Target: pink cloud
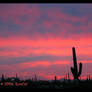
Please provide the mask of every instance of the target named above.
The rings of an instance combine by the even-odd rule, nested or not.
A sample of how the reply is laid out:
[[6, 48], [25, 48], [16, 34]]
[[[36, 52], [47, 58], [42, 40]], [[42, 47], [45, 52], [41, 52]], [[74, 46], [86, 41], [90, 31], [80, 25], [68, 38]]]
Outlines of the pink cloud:
[[87, 55], [87, 56], [89, 55], [90, 57], [92, 49], [90, 46], [91, 46], [90, 42], [91, 44], [91, 38], [86, 39], [85, 37], [85, 39], [83, 38], [76, 40], [78, 39], [74, 40], [76, 39], [72, 40], [74, 39], [58, 39], [60, 38], [55, 39], [57, 38], [53, 39], [55, 38], [43, 39], [41, 38], [37, 40], [31, 40], [27, 38], [17, 38], [19, 37], [11, 38], [11, 37], [7, 39], [5, 38], [1, 38], [0, 41], [0, 47], [3, 48], [7, 48], [7, 47], [9, 48], [1, 51], [0, 52], [0, 56], [17, 57], [28, 57], [43, 55], [48, 55], [63, 56], [72, 56], [72, 52], [71, 48], [74, 46], [75, 46], [77, 50], [76, 50], [78, 55], [80, 56], [81, 55]]
[[[42, 11], [42, 9], [35, 5], [33, 5], [35, 6], [30, 8], [26, 5], [15, 5], [13, 6], [0, 8], [0, 12], [1, 11], [0, 15], [2, 22], [7, 23], [10, 21], [14, 24], [18, 24], [17, 25], [22, 27], [24, 29], [20, 29], [18, 33], [14, 34], [11, 33], [11, 30], [8, 30], [8, 27], [4, 30], [1, 31], [5, 31], [4, 34], [9, 34], [11, 35], [5, 38], [4, 37], [0, 37], [0, 46], [1, 48], [5, 47], [12, 48], [8, 50], [1, 50], [0, 52], [0, 56], [9, 57], [26, 57], [31, 56], [29, 57], [42, 55], [63, 56], [72, 56], [72, 49], [71, 51], [72, 46], [75, 46], [76, 48], [77, 56], [84, 55], [88, 57], [86, 58], [90, 58], [88, 56], [91, 56], [92, 48], [91, 50], [92, 35], [90, 30], [92, 29], [91, 24], [92, 26], [92, 22], [91, 18], [89, 21], [88, 15], [85, 15], [81, 17], [80, 16], [76, 16], [70, 15], [66, 13], [63, 13], [62, 10], [56, 8], [56, 9], [51, 8], [45, 11]], [[20, 71], [24, 69], [31, 68], [43, 67], [48, 68], [52, 66], [66, 65], [71, 64], [70, 61], [53, 61], [55, 62], [47, 61], [38, 61], [36, 62], [27, 62], [23, 63], [13, 64], [13, 67], [9, 65], [1, 65], [1, 71], [7, 71], [11, 70], [17, 72], [19, 69]], [[47, 75], [43, 73], [40, 75], [42, 75], [47, 78], [53, 78], [54, 74], [50, 75]], [[88, 61], [80, 61], [83, 63], [92, 63], [91, 60], [91, 59]], [[31, 72], [24, 72], [24, 76], [28, 75]], [[80, 23], [80, 25], [75, 25], [75, 23]], [[46, 16], [46, 18], [45, 18], [41, 16]], [[17, 67], [17, 69], [14, 69], [14, 67]], [[24, 49], [19, 49], [21, 48], [26, 48]], [[25, 20], [21, 19], [24, 18]], [[42, 30], [40, 29], [43, 28]], [[33, 49], [36, 48], [38, 49]]]

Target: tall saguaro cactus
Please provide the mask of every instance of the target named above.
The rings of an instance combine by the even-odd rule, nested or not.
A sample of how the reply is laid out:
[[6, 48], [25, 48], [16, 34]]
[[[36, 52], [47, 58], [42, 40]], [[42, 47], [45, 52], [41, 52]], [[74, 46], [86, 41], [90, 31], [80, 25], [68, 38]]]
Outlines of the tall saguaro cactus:
[[74, 67], [71, 67], [71, 71], [73, 75], [74, 79], [80, 80], [79, 79], [80, 74], [81, 76], [82, 70], [82, 63], [79, 63], [79, 72], [77, 68], [77, 63], [76, 54], [74, 46], [72, 49], [73, 53], [73, 61]]

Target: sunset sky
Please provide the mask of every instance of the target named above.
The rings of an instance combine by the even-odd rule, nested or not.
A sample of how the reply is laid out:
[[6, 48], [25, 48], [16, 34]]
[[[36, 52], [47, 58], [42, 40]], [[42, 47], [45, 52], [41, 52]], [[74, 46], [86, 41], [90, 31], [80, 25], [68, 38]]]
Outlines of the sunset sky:
[[77, 58], [78, 62], [82, 62], [83, 64], [83, 70], [82, 75], [83, 79], [85, 77], [86, 79], [87, 74], [92, 74], [92, 4], [0, 4], [0, 77], [2, 73], [6, 74], [6, 76], [13, 76], [17, 73], [20, 78], [32, 78], [36, 73], [39, 80], [40, 79], [53, 79], [56, 74], [58, 78], [64, 78], [65, 74], [69, 73], [72, 79], [72, 75], [69, 67], [73, 66], [72, 53], [72, 47], [75, 46], [77, 55]]

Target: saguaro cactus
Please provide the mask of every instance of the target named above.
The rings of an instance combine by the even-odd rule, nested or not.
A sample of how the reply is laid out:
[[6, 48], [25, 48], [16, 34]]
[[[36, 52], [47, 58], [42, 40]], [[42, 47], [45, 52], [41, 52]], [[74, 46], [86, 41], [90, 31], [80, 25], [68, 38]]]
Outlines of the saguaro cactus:
[[54, 80], [57, 81], [57, 76], [54, 76]]
[[37, 75], [35, 73], [35, 77], [34, 80], [37, 81]]
[[81, 76], [82, 70], [82, 63], [79, 63], [79, 72], [77, 68], [77, 63], [76, 54], [74, 46], [72, 49], [73, 53], [73, 61], [74, 67], [75, 68], [71, 67], [71, 71], [73, 75], [74, 79], [80, 80], [79, 79], [80, 74]]
[[4, 74], [2, 74], [2, 81], [6, 80], [5, 79]]
[[68, 80], [70, 80], [70, 76], [68, 72]]
[[87, 75], [87, 80], [90, 80], [90, 75]]

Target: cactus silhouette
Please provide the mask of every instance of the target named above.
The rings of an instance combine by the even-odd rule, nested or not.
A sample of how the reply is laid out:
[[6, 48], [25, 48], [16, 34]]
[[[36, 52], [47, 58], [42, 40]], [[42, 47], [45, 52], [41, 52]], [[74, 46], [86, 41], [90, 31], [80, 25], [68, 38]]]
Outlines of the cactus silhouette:
[[4, 74], [2, 74], [2, 81], [6, 80], [5, 79]]
[[54, 80], [57, 81], [57, 76], [54, 76]]
[[34, 82], [35, 81], [37, 81], [37, 75], [35, 74]]
[[79, 63], [79, 72], [77, 68], [77, 63], [76, 54], [74, 46], [72, 49], [73, 53], [73, 61], [74, 67], [75, 68], [71, 67], [71, 71], [73, 75], [74, 79], [80, 80], [79, 79], [80, 74], [81, 76], [82, 70], [82, 63]]
[[90, 75], [87, 75], [87, 80], [90, 80]]
[[90, 79], [90, 74], [89, 76], [89, 81]]
[[68, 72], [68, 80], [70, 80], [70, 76]]

